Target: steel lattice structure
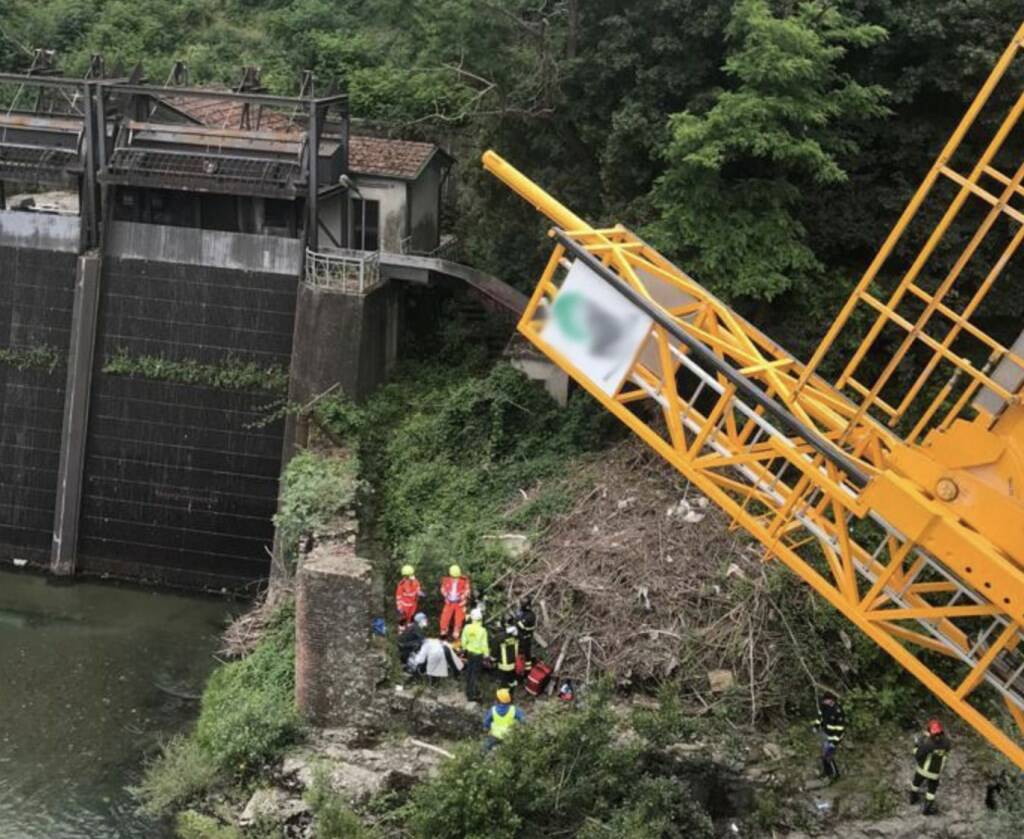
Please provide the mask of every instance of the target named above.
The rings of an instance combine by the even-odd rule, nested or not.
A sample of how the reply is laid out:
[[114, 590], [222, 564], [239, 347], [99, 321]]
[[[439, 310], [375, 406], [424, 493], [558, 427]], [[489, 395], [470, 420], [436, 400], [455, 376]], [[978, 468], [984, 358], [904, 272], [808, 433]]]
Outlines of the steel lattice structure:
[[[1024, 111], [1024, 93], [1019, 94], [971, 167], [953, 165], [972, 127], [1024, 50], [1022, 25], [808, 364], [803, 365], [625, 227], [594, 229], [492, 152], [485, 153], [483, 165], [553, 222], [554, 251], [519, 324], [520, 331], [763, 545], [766, 557], [782, 561], [1006, 756], [1024, 771], [1024, 476], [1024, 337], [1007, 346], [977, 326], [976, 315], [1024, 241], [1024, 161], [1010, 139]], [[649, 330], [615, 392], [601, 387], [543, 335], [570, 270], [582, 264], [651, 322]], [[841, 352], [860, 307], [871, 313], [866, 330], [837, 380], [831, 383], [817, 373], [830, 353]], [[944, 238], [956, 220], [975, 229], [966, 242], [950, 249]]]

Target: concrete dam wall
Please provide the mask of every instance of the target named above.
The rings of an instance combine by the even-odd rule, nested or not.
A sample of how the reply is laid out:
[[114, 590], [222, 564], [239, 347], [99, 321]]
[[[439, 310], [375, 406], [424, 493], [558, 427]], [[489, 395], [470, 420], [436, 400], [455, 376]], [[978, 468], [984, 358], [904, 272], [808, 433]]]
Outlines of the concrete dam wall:
[[68, 347], [79, 236], [79, 219], [0, 211], [0, 551], [6, 557], [27, 559], [45, 565], [50, 555], [60, 449], [65, 380], [63, 357]]
[[78, 565], [82, 569], [211, 586], [226, 578], [254, 579], [266, 574], [281, 463], [283, 420], [269, 420], [285, 393], [252, 387], [176, 381], [146, 369], [154, 358], [218, 369], [228, 378], [232, 368], [249, 363], [283, 381], [290, 362], [297, 281], [301, 267], [301, 246], [295, 239], [120, 222], [112, 225], [104, 255], [79, 530]]
[[[49, 565], [54, 540], [55, 512], [60, 494], [74, 495], [60, 471], [64, 418], [69, 389], [83, 391], [87, 408], [79, 435], [81, 471], [74, 533], [76, 569], [194, 587], [234, 586], [267, 575], [285, 424], [279, 416], [286, 394], [302, 248], [297, 239], [114, 222], [98, 264], [92, 363], [68, 376], [69, 348], [74, 352], [73, 305], [80, 269], [77, 218], [5, 211], [0, 214], [0, 560], [25, 559], [36, 565]], [[184, 368], [202, 371], [198, 381], [181, 381]], [[236, 369], [246, 374], [232, 382]]]

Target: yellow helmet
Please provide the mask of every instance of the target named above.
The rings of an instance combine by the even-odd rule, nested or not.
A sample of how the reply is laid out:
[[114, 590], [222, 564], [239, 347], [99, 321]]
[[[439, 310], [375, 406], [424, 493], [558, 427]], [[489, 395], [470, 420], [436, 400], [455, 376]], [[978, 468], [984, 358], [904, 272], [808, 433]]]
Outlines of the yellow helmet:
[[505, 688], [499, 688], [496, 693], [496, 698], [499, 703], [506, 704], [510, 704], [512, 700], [511, 694], [509, 690]]
[[401, 572], [404, 577], [410, 577], [414, 575], [415, 571], [414, 566], [407, 564], [402, 567]]
[[452, 564], [449, 569], [449, 576], [457, 578], [461, 576], [461, 568], [456, 564]]

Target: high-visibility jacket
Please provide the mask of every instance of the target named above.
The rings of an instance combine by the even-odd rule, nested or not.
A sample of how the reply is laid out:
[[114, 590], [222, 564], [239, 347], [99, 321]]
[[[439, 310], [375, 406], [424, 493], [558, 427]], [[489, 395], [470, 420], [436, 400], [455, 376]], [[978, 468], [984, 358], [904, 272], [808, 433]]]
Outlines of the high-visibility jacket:
[[943, 769], [951, 747], [951, 743], [944, 733], [933, 736], [929, 735], [916, 746], [915, 751], [916, 770], [922, 777], [932, 780], [938, 780]]
[[446, 603], [456, 603], [460, 605], [465, 606], [468, 601], [470, 590], [470, 584], [468, 578], [464, 576], [456, 577], [446, 576], [442, 578], [440, 589], [441, 595]]
[[464, 627], [461, 638], [461, 647], [467, 654], [488, 655], [490, 651], [488, 635], [487, 631], [482, 622], [472, 622]]
[[[490, 716], [491, 720], [489, 732], [491, 736], [498, 740], [504, 739], [516, 724], [522, 715], [514, 705], [497, 705], [492, 708]], [[500, 711], [503, 707], [505, 712]]]
[[516, 660], [519, 652], [518, 645], [518, 638], [511, 636], [507, 636], [499, 645], [497, 666], [499, 670], [507, 672], [515, 671], [516, 666]]
[[836, 701], [831, 704], [820, 703], [816, 723], [831, 743], [837, 744], [842, 740], [846, 729], [845, 714], [840, 704]]
[[396, 586], [395, 595], [396, 610], [405, 612], [417, 604], [419, 598], [422, 593], [422, 589], [418, 580], [414, 577], [403, 577]]

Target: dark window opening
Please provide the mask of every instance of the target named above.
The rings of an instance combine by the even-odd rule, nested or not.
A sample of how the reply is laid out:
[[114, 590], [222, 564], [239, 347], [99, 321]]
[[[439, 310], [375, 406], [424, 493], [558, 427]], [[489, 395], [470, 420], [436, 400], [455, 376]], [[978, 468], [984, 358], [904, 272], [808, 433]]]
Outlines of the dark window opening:
[[372, 251], [380, 250], [379, 219], [380, 201], [370, 200], [352, 199], [352, 221], [353, 239], [351, 245], [353, 249]]

